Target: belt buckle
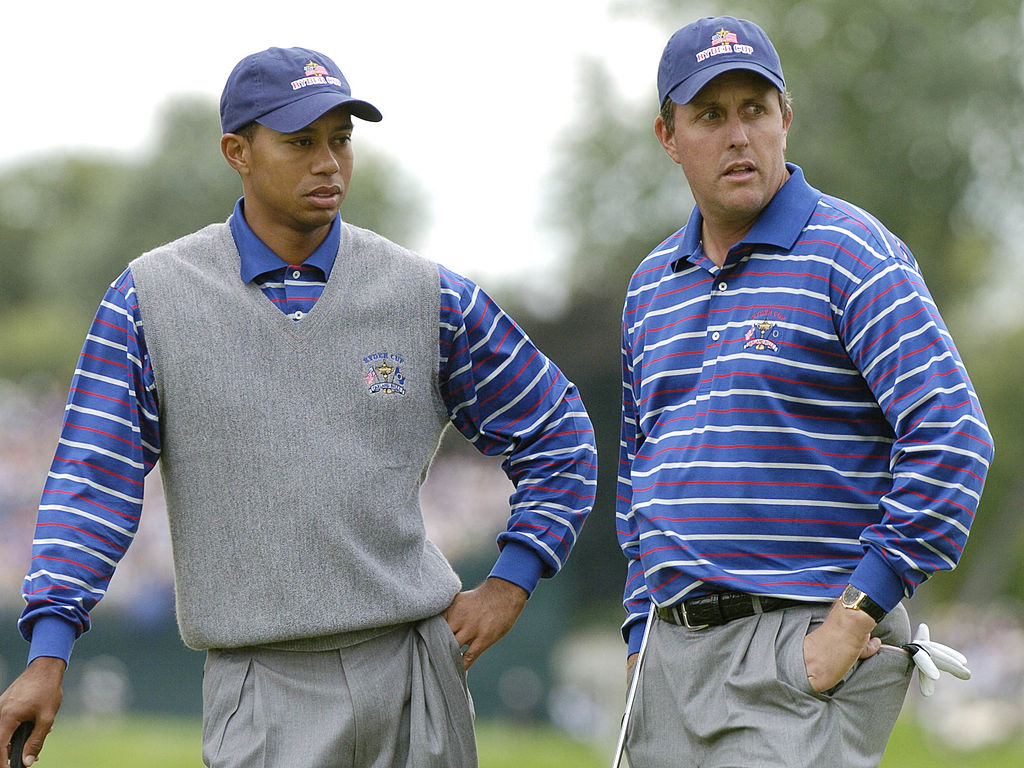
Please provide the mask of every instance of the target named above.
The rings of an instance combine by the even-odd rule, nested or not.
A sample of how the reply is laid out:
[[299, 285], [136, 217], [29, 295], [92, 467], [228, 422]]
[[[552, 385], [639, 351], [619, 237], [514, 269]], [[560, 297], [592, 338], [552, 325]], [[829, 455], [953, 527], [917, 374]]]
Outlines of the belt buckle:
[[710, 624], [691, 624], [686, 609], [686, 602], [682, 601], [678, 606], [679, 614], [682, 618], [684, 627], [692, 631], [698, 631], [706, 629], [710, 627]]

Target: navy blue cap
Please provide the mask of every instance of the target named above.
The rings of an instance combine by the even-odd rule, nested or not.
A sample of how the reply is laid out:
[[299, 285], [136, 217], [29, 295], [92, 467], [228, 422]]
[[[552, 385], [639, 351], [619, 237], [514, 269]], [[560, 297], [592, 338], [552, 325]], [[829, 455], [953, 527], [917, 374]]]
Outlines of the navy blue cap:
[[702, 18], [678, 30], [669, 40], [663, 52], [658, 71], [659, 105], [669, 97], [677, 104], [688, 104], [703, 87], [715, 77], [727, 71], [741, 69], [752, 71], [768, 79], [782, 93], [786, 87], [778, 54], [763, 30], [752, 22], [728, 16]]
[[353, 98], [349, 84], [336, 64], [327, 56], [305, 48], [272, 48], [244, 57], [234, 68], [228, 78], [219, 104], [223, 133], [233, 133], [253, 120], [283, 134], [297, 131], [312, 123], [328, 111], [338, 106], [345, 106], [352, 115], [368, 121], [378, 122], [383, 118], [377, 108], [367, 102]]

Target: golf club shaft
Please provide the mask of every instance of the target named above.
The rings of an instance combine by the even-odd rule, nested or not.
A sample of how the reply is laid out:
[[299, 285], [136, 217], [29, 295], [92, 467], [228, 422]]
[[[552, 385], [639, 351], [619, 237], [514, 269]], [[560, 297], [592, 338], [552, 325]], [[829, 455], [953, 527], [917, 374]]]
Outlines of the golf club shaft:
[[612, 768], [619, 768], [624, 750], [626, 733], [635, 697], [641, 670], [652, 625], [655, 619], [655, 604], [651, 602], [646, 624], [637, 660], [632, 673], [623, 717], [617, 742]]

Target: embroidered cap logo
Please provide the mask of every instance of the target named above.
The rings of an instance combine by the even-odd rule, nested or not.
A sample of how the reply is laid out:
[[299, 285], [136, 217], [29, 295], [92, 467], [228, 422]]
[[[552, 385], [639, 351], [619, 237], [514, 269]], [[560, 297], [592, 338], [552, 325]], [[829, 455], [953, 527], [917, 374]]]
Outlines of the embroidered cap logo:
[[737, 34], [729, 31], [723, 27], [712, 35], [710, 47], [695, 53], [696, 62], [702, 62], [713, 56], [732, 53], [751, 55], [755, 54], [753, 46], [739, 43]]
[[339, 78], [330, 75], [328, 70], [323, 66], [311, 60], [304, 67], [304, 76], [290, 83], [292, 90], [298, 90], [302, 88], [314, 85], [330, 85], [341, 86], [342, 84]]
[[737, 43], [738, 39], [736, 34], [728, 31], [724, 27], [712, 36], [712, 45], [722, 45], [726, 44]]

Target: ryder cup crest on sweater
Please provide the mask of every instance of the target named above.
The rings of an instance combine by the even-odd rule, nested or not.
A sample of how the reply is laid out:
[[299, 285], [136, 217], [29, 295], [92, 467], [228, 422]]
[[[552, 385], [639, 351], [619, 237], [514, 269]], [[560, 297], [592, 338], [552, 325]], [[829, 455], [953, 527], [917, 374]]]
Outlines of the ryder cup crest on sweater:
[[363, 362], [368, 368], [364, 378], [368, 388], [368, 392], [372, 395], [378, 394], [389, 395], [395, 394], [400, 395], [406, 394], [405, 383], [405, 377], [401, 370], [401, 365], [405, 362], [400, 355], [384, 351], [371, 354], [364, 358]]

